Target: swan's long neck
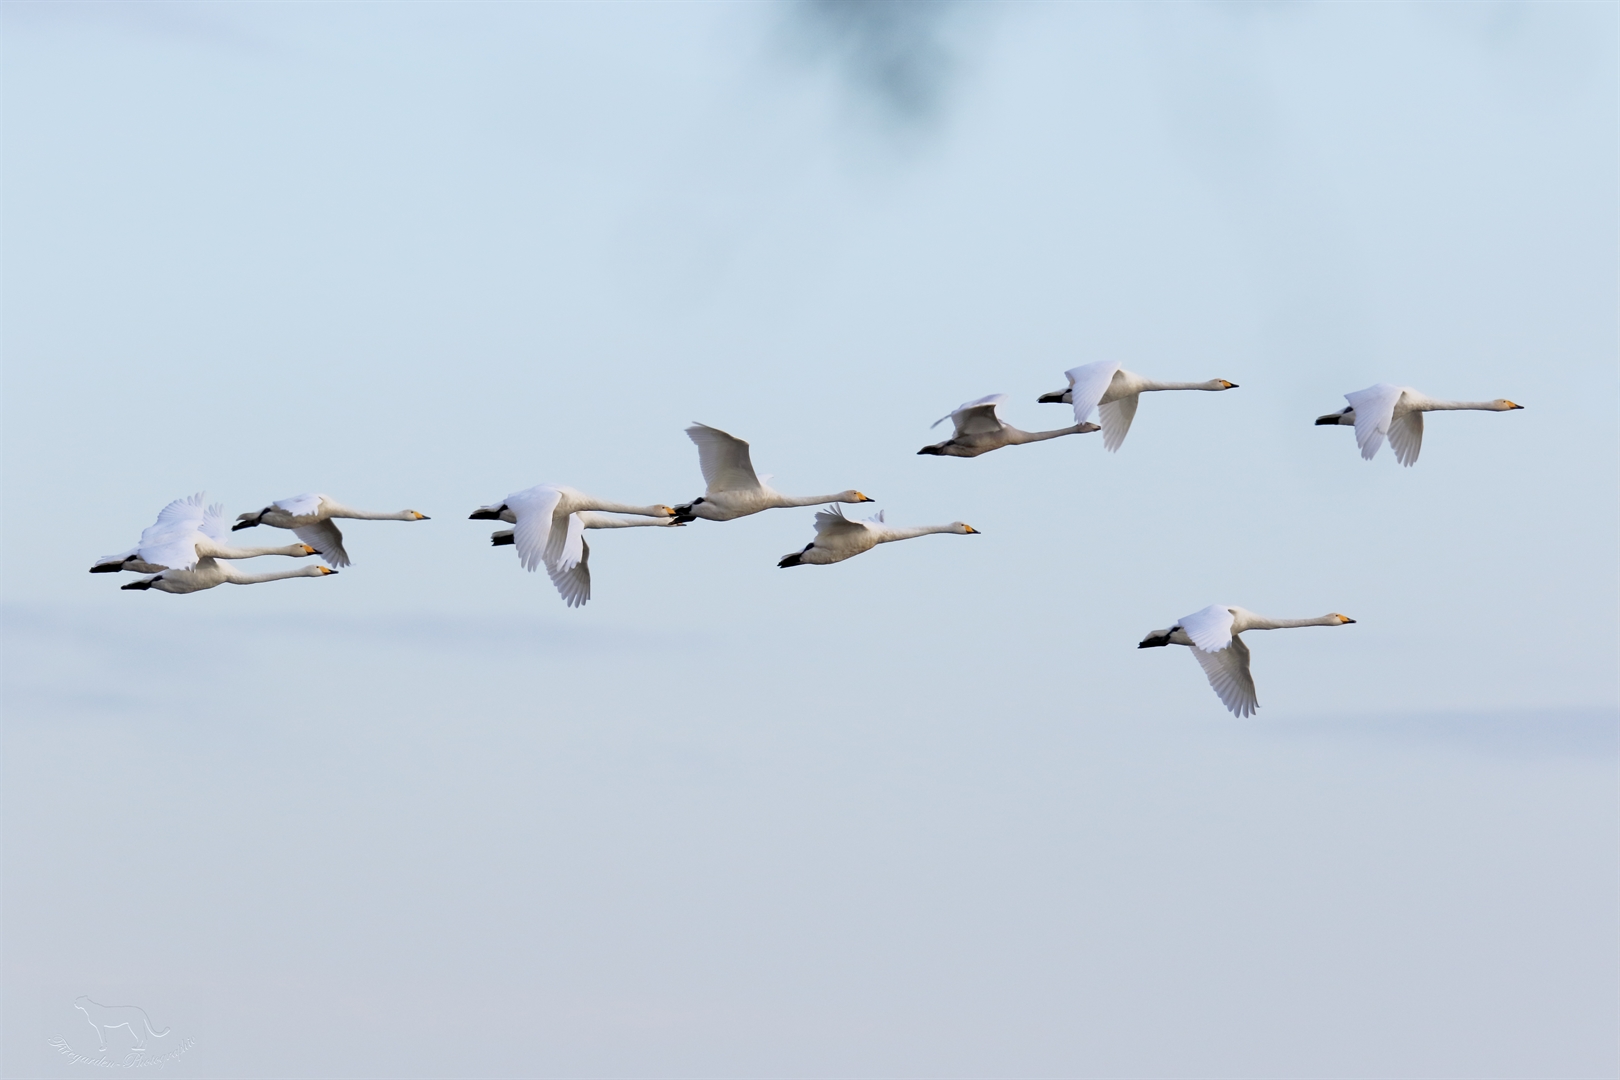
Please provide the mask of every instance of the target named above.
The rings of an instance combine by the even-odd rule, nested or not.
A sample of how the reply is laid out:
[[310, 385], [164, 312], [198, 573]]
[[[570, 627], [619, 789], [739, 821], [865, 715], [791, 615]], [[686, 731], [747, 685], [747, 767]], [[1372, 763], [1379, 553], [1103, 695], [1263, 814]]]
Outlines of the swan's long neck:
[[1474, 402], [1446, 401], [1425, 398], [1416, 403], [1415, 407], [1420, 411], [1505, 411], [1504, 407], [1495, 401]]
[[277, 547], [232, 547], [221, 545], [198, 545], [198, 555], [221, 559], [243, 559], [261, 556], [276, 555], [303, 557], [311, 553], [303, 544], [296, 544]]
[[1009, 444], [1023, 444], [1036, 442], [1095, 429], [1088, 428], [1083, 424], [1075, 424], [1063, 428], [1044, 431], [1031, 432], [1007, 426], [1008, 440]]
[[615, 517], [592, 512], [579, 512], [585, 529], [602, 529], [649, 526], [654, 527], [662, 525], [669, 518], [657, 519], [646, 517]]
[[1142, 379], [1137, 392], [1183, 390], [1216, 390], [1225, 389], [1217, 382], [1164, 382], [1148, 379]]
[[841, 493], [813, 496], [790, 496], [778, 494], [776, 506], [782, 508], [816, 506], [843, 502], [845, 493]]
[[625, 504], [598, 502], [593, 505], [591, 509], [600, 512], [624, 514], [646, 517], [669, 517], [666, 507], [657, 505], [647, 506], [634, 506]]
[[1262, 630], [1316, 626], [1335, 626], [1342, 625], [1340, 617], [1334, 614], [1308, 619], [1272, 619], [1260, 616], [1253, 616], [1246, 620], [1242, 630]]
[[221, 564], [219, 568], [227, 582], [235, 584], [252, 584], [297, 577], [305, 577], [322, 576], [319, 567], [306, 566], [293, 569], [259, 574], [244, 574], [226, 565]]
[[935, 525], [933, 526], [920, 526], [897, 528], [884, 528], [879, 535], [878, 543], [907, 539], [931, 534], [956, 532], [955, 526], [949, 525]]
[[381, 512], [357, 510], [339, 506], [331, 509], [328, 516], [334, 518], [340, 518], [364, 520], [417, 520], [416, 512], [408, 510], [396, 512]]

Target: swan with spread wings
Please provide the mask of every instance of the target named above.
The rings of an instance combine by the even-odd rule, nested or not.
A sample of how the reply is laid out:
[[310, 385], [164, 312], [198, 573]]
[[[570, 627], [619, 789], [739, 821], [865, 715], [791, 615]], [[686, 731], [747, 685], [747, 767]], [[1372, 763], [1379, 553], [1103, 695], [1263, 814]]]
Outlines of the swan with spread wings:
[[1001, 407], [1010, 399], [1004, 394], [992, 394], [963, 404], [931, 425], [936, 427], [948, 419], [953, 422], [954, 432], [950, 439], [923, 447], [917, 453], [922, 455], [962, 457], [972, 458], [1006, 446], [1044, 441], [1066, 435], [1090, 433], [1099, 430], [1096, 424], [1080, 422], [1064, 428], [1035, 432], [1024, 431], [1005, 422], [1001, 415]]
[[1424, 430], [1423, 413], [1437, 411], [1482, 411], [1501, 412], [1519, 410], [1524, 407], [1508, 399], [1470, 402], [1433, 399], [1412, 388], [1383, 383], [1343, 396], [1350, 404], [1340, 411], [1319, 416], [1314, 423], [1318, 426], [1353, 426], [1362, 458], [1372, 460], [1387, 438], [1400, 464], [1409, 467], [1415, 464], [1421, 449]]
[[769, 475], [763, 478], [757, 475], [752, 464], [749, 443], [719, 429], [695, 422], [685, 430], [699, 452], [701, 469], [706, 485], [705, 494], [691, 501], [674, 507], [677, 514], [684, 522], [698, 518], [714, 521], [727, 521], [776, 508], [813, 506], [825, 503], [861, 503], [874, 501], [860, 491], [852, 489], [830, 495], [787, 496], [768, 486]]

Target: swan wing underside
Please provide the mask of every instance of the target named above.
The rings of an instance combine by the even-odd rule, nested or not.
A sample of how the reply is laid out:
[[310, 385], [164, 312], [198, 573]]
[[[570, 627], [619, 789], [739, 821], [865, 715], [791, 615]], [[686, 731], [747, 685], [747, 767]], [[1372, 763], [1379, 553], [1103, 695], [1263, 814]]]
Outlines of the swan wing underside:
[[[514, 543], [523, 567], [531, 573], [547, 560], [547, 550], [551, 543], [553, 528], [554, 513], [562, 498], [562, 493], [554, 487], [543, 485], [508, 497], [504, 502], [514, 517]], [[558, 550], [560, 554], [562, 537], [558, 539]]]
[[700, 466], [710, 495], [723, 492], [757, 490], [762, 486], [751, 462], [749, 443], [720, 430], [704, 425], [695, 423], [686, 429], [686, 433], [699, 450]]
[[817, 537], [866, 531], [865, 523], [848, 519], [839, 507], [835, 506], [817, 512], [814, 519]]
[[1236, 619], [1230, 609], [1221, 605], [1213, 605], [1178, 620], [1178, 625], [1185, 631], [1197, 650], [1212, 652], [1224, 649], [1233, 639], [1232, 628]]
[[1344, 396], [1355, 413], [1355, 430], [1358, 446], [1364, 459], [1371, 460], [1382, 446], [1385, 436], [1389, 433], [1394, 411], [1403, 393], [1403, 388], [1387, 384], [1380, 384]]
[[175, 500], [165, 506], [160, 512], [151, 528], [155, 529], [170, 528], [182, 525], [200, 525], [204, 516], [205, 494], [200, 492], [189, 497]]
[[550, 579], [567, 606], [571, 608], [582, 606], [590, 599], [589, 547], [581, 536], [579, 559], [570, 566], [548, 565], [546, 569]]
[[1098, 410], [1105, 448], [1111, 452], [1116, 451], [1122, 444], [1134, 418], [1140, 399], [1140, 394], [1134, 394], [1099, 406]]
[[[569, 514], [560, 549], [554, 557], [548, 546], [547, 557], [548, 567], [553, 565], [562, 570], [567, 570], [579, 564], [584, 559], [584, 544], [583, 533], [586, 523], [578, 513]], [[555, 528], [551, 539], [556, 540]]]
[[1088, 422], [1093, 410], [1097, 408], [1120, 367], [1119, 363], [1103, 361], [1069, 369], [1065, 374], [1070, 380], [1072, 404], [1076, 423]]
[[298, 527], [292, 530], [302, 542], [316, 549], [323, 561], [333, 568], [341, 568], [349, 565], [350, 561], [343, 544], [343, 537], [339, 527], [330, 519], [325, 519], [309, 525]]
[[1421, 448], [1424, 427], [1423, 412], [1414, 410], [1390, 424], [1388, 435], [1388, 441], [1400, 465], [1411, 467], [1417, 459]]
[[227, 517], [224, 504], [216, 503], [206, 509], [202, 518], [200, 529], [204, 535], [213, 540], [223, 543], [229, 541], [230, 522]]
[[1006, 399], [1006, 395], [997, 394], [978, 402], [966, 404], [952, 413], [950, 417], [954, 425], [954, 437], [995, 433], [1001, 430], [1004, 425], [999, 413], [1000, 406]]
[[146, 563], [172, 569], [189, 569], [197, 563], [196, 544], [203, 536], [200, 530], [205, 512], [203, 494], [199, 493], [185, 499], [175, 500], [163, 508], [154, 524], [143, 530], [138, 549], [140, 559]]
[[1258, 707], [1256, 691], [1250, 672], [1250, 652], [1240, 637], [1234, 637], [1228, 647], [1215, 652], [1208, 652], [1195, 647], [1192, 652], [1202, 668], [1211, 687], [1225, 706], [1237, 717], [1251, 716]]
[[306, 493], [284, 499], [277, 500], [273, 506], [294, 517], [301, 517], [318, 513], [321, 509], [321, 504], [324, 496], [317, 493]]

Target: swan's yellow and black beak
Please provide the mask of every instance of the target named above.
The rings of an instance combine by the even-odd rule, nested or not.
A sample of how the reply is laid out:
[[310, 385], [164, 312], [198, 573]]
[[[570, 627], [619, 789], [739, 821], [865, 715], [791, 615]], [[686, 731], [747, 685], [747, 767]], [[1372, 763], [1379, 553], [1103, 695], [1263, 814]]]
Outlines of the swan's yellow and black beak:
[[309, 545], [305, 544], [301, 546], [305, 555], [312, 555], [319, 554], [318, 551]]
[[412, 511], [415, 520], [429, 520], [429, 517], [419, 512]]
[[339, 572], [329, 567], [322, 566], [318, 568], [322, 575], [334, 575]]
[[1525, 407], [1509, 400], [1506, 403], [1510, 410], [1520, 410]]
[[1215, 380], [1220, 383], [1223, 389], [1228, 389], [1237, 388], [1237, 384], [1231, 382], [1223, 379]]
[[866, 496], [858, 490], [855, 494], [857, 503], [862, 503], [875, 501], [875, 500]]
[[964, 524], [964, 534], [979, 534], [979, 531], [972, 527]]
[[1356, 620], [1342, 614], [1336, 614], [1336, 617], [1340, 620], [1341, 624], [1352, 624], [1356, 622]]

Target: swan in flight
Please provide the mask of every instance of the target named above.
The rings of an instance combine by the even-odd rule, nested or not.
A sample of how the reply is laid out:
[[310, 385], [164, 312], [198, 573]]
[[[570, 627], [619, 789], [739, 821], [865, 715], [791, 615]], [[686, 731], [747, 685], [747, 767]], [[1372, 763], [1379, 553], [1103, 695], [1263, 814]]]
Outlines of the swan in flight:
[[853, 520], [845, 517], [839, 507], [831, 506], [815, 515], [816, 537], [801, 550], [784, 556], [777, 565], [782, 568], [801, 565], [825, 565], [843, 561], [869, 550], [879, 544], [937, 533], [978, 534], [978, 530], [960, 521], [945, 525], [904, 528], [892, 528], [885, 525], [883, 511], [866, 520]]
[[[578, 562], [567, 568], [547, 565], [548, 575], [569, 608], [581, 606], [589, 600], [591, 583], [589, 567], [590, 548], [581, 536], [579, 540], [580, 555]], [[647, 526], [656, 527], [678, 527], [684, 524], [679, 518], [622, 517], [592, 512], [576, 512], [570, 516], [568, 527], [570, 535], [577, 530], [626, 528]], [[495, 531], [491, 536], [492, 546], [515, 546], [515, 529]], [[572, 536], [563, 543], [566, 549]]]
[[428, 520], [427, 516], [416, 511], [380, 512], [355, 510], [342, 505], [322, 494], [308, 493], [277, 501], [257, 512], [241, 514], [232, 531], [264, 525], [291, 530], [302, 540], [316, 548], [328, 564], [334, 567], [346, 566], [351, 563], [344, 548], [342, 534], [332, 519], [341, 518], [364, 520], [398, 520], [411, 521]]
[[1006, 394], [993, 394], [963, 404], [947, 416], [935, 422], [936, 427], [947, 419], [953, 421], [954, 431], [951, 439], [924, 447], [916, 453], [920, 455], [975, 457], [1001, 447], [1042, 441], [1066, 435], [1087, 433], [1099, 430], [1096, 424], [1080, 422], [1068, 427], [1045, 431], [1027, 432], [1007, 424], [1000, 415], [1000, 407], [1009, 400]]
[[1424, 428], [1423, 413], [1434, 411], [1513, 411], [1524, 407], [1506, 399], [1480, 402], [1444, 401], [1430, 398], [1413, 388], [1381, 383], [1363, 390], [1344, 395], [1349, 405], [1341, 411], [1320, 416], [1314, 423], [1319, 426], [1340, 425], [1353, 426], [1362, 457], [1370, 461], [1381, 447], [1386, 435], [1400, 464], [1408, 467], [1415, 464], [1420, 452]]
[[122, 590], [143, 590], [156, 589], [163, 592], [182, 594], [206, 590], [225, 583], [245, 585], [298, 577], [322, 577], [335, 575], [337, 571], [322, 565], [307, 565], [290, 570], [258, 574], [247, 574], [224, 562], [210, 557], [199, 559], [194, 568], [182, 570], [166, 570], [156, 576], [122, 585]]
[[1246, 631], [1313, 626], [1336, 626], [1354, 623], [1354, 619], [1335, 613], [1312, 619], [1292, 620], [1269, 619], [1239, 607], [1213, 605], [1180, 619], [1172, 628], [1151, 632], [1140, 642], [1138, 648], [1162, 647], [1171, 644], [1189, 646], [1218, 697], [1233, 714], [1240, 717], [1252, 715], [1258, 707], [1255, 688], [1250, 672], [1250, 652], [1239, 636]]
[[1073, 406], [1076, 423], [1088, 421], [1093, 410], [1097, 409], [1102, 427], [1104, 447], [1112, 453], [1122, 445], [1137, 410], [1141, 392], [1183, 390], [1223, 391], [1236, 388], [1236, 384], [1219, 378], [1198, 383], [1184, 382], [1158, 382], [1126, 370], [1117, 363], [1104, 361], [1076, 367], [1065, 372], [1070, 384], [1067, 389], [1044, 394], [1037, 399], [1041, 403], [1067, 403]]
[[775, 508], [812, 506], [827, 503], [861, 503], [875, 501], [856, 490], [847, 490], [836, 494], [798, 497], [783, 495], [765, 484], [771, 477], [757, 477], [751, 462], [749, 443], [713, 427], [694, 422], [685, 432], [699, 450], [700, 465], [706, 484], [704, 495], [674, 509], [683, 520], [698, 518], [714, 521], [726, 521]]
[[544, 563], [550, 572], [553, 568], [570, 569], [584, 560], [582, 526], [570, 528], [571, 517], [582, 511], [598, 511], [654, 518], [673, 518], [676, 510], [666, 505], [632, 506], [599, 499], [563, 485], [542, 484], [510, 495], [499, 502], [480, 507], [469, 516], [471, 520], [501, 520], [514, 524], [512, 543], [516, 547], [522, 567], [532, 572]]
[[223, 504], [205, 505], [205, 494], [198, 493], [188, 498], [174, 500], [161, 510], [154, 524], [143, 531], [138, 545], [128, 551], [98, 559], [90, 569], [90, 573], [114, 573], [126, 570], [153, 575], [165, 570], [190, 570], [201, 559], [243, 559], [266, 555], [304, 557], [318, 553], [314, 547], [303, 543], [276, 547], [237, 548], [224, 544], [228, 531]]

